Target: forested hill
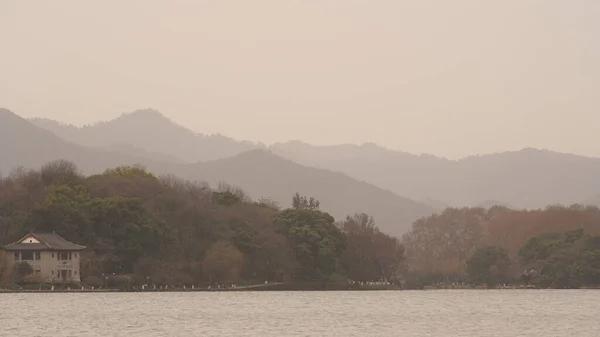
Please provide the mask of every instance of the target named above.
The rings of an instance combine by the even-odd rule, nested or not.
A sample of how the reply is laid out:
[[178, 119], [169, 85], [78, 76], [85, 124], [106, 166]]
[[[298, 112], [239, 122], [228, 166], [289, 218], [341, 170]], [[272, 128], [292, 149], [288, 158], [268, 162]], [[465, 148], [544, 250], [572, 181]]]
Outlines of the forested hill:
[[[70, 162], [58, 161], [47, 164], [37, 171], [20, 170], [0, 180], [0, 244], [10, 243], [32, 230], [47, 232], [56, 231], [68, 239], [88, 247], [84, 255], [82, 275], [87, 284], [103, 284], [100, 276], [114, 273], [116, 278], [137, 284], [150, 280], [160, 284], [204, 284], [276, 281], [291, 281], [295, 282], [404, 280], [405, 287], [480, 285], [494, 286], [504, 284], [559, 288], [600, 285], [600, 209], [590, 206], [552, 206], [534, 211], [512, 210], [504, 207], [447, 209], [442, 212], [417, 220], [400, 241], [379, 231], [372, 217], [366, 214], [356, 214], [336, 223], [333, 217], [321, 209], [320, 200], [290, 193], [291, 208], [281, 208], [268, 199], [253, 200], [242, 190], [222, 183], [216, 190], [204, 184], [181, 180], [171, 175], [157, 176], [139, 168], [124, 166], [86, 177], [79, 174], [77, 168]], [[33, 281], [14, 272], [0, 262], [0, 283]]]
[[[0, 244], [9, 244], [32, 230], [46, 232], [55, 231], [69, 240], [87, 246], [82, 262], [82, 281], [91, 285], [103, 285], [103, 275], [111, 275], [111, 283], [122, 277], [135, 284], [148, 282], [173, 285], [192, 284], [226, 284], [242, 282], [286, 281], [311, 282], [352, 280], [356, 281], [397, 280], [403, 259], [403, 249], [398, 239], [381, 233], [368, 215], [358, 214], [336, 224], [333, 217], [321, 210], [318, 200], [288, 193], [292, 208], [280, 209], [268, 200], [252, 200], [240, 190], [223, 185], [215, 190], [205, 185], [182, 180], [169, 176], [158, 177], [141, 169], [132, 167], [117, 167], [96, 175], [82, 177], [73, 163], [64, 160], [50, 163], [35, 171], [19, 171], [0, 180]], [[0, 283], [28, 282], [29, 278], [3, 266], [0, 257]]]
[[[332, 171], [304, 166], [282, 158], [263, 150], [250, 151], [230, 158], [193, 164], [166, 160], [166, 156], [152, 156], [152, 152], [130, 148], [126, 150], [98, 149], [75, 144], [58, 137], [52, 133], [36, 126], [7, 110], [0, 109], [0, 168], [5, 176], [15, 167], [37, 168], [48, 162], [59, 159], [65, 159], [73, 162], [86, 174], [102, 173], [105, 169], [123, 165], [134, 165], [139, 164], [151, 172], [158, 174], [172, 174], [194, 181], [206, 181], [215, 186], [222, 182], [239, 186], [256, 199], [263, 197], [272, 199], [284, 207], [290, 204], [290, 193], [298, 192], [313, 196], [322, 201], [324, 209], [338, 219], [344, 219], [347, 215], [356, 212], [365, 212], [373, 216], [378, 222], [382, 230], [393, 235], [400, 235], [406, 232], [414, 220], [430, 214], [435, 211], [432, 207], [397, 195], [389, 191]], [[152, 137], [160, 140], [165, 138], [158, 132]]]

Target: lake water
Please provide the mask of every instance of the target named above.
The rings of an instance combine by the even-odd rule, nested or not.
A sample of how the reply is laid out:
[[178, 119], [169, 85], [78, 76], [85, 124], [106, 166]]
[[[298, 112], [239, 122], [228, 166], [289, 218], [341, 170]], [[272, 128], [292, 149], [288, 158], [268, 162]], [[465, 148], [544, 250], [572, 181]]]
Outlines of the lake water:
[[528, 336], [559, 337], [600, 337], [600, 291], [589, 290], [496, 290], [486, 291], [468, 290], [462, 291], [284, 292], [163, 293], [0, 294], [0, 336], [53, 336], [57, 337], [114, 336], [146, 337], [161, 336], [177, 337], [182, 336], [376, 336], [503, 337]]

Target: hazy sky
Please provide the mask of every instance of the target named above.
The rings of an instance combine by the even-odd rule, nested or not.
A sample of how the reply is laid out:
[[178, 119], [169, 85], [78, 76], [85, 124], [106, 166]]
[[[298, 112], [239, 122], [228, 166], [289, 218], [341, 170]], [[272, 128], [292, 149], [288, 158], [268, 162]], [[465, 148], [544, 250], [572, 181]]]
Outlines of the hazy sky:
[[318, 144], [375, 142], [394, 149], [453, 157], [533, 146], [600, 157], [600, 0], [282, 0], [96, 1], [72, 0], [46, 1], [0, 0], [0, 105], [26, 117], [41, 116], [77, 124], [106, 120], [140, 108], [156, 108], [178, 123], [200, 132], [225, 134], [235, 138], [271, 142], [299, 139]]

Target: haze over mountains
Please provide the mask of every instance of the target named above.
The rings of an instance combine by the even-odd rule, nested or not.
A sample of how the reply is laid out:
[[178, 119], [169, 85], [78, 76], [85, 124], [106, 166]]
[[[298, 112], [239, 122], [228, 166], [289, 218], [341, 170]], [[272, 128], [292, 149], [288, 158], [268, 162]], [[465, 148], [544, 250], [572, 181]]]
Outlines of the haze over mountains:
[[160, 154], [172, 156], [188, 162], [194, 162], [226, 158], [256, 148], [257, 144], [235, 140], [222, 135], [205, 135], [197, 133], [176, 124], [157, 111], [153, 110], [140, 110], [125, 114], [114, 120], [81, 127], [61, 123], [52, 120], [39, 118], [29, 120], [34, 124], [50, 131], [62, 138], [71, 142], [87, 146], [104, 148], [112, 147], [116, 144], [128, 144], [135, 147]]
[[133, 147], [126, 153], [158, 161], [170, 160], [166, 156], [172, 156], [189, 163], [222, 159], [237, 155], [253, 149], [269, 149], [272, 153], [300, 164], [344, 173], [356, 179], [390, 190], [399, 195], [422, 201], [433, 208], [440, 209], [446, 206], [481, 206], [502, 205], [521, 208], [540, 208], [550, 204], [595, 203], [594, 197], [600, 193], [600, 159], [529, 148], [517, 151], [470, 157], [457, 160], [450, 160], [429, 155], [417, 155], [387, 149], [371, 143], [360, 145], [315, 146], [298, 141], [267, 145], [235, 140], [221, 135], [205, 135], [194, 132], [174, 123], [155, 110], [140, 110], [133, 113], [125, 114], [114, 120], [80, 128], [44, 119], [31, 119], [32, 123], [74, 143], [107, 149], [119, 144], [129, 144]]
[[536, 208], [557, 203], [569, 205], [575, 203], [598, 204], [600, 187], [600, 159], [532, 149], [466, 158], [456, 161], [425, 155], [417, 155], [389, 150], [374, 144], [327, 146], [314, 146], [298, 141], [269, 145], [239, 141], [220, 135], [202, 135], [175, 124], [155, 110], [142, 110], [122, 116], [114, 120], [80, 128], [45, 119], [26, 120], [7, 110], [0, 108], [0, 168], [4, 174], [17, 167], [37, 168], [47, 162], [61, 158], [75, 162], [84, 173], [98, 173], [109, 167], [139, 164], [158, 174], [173, 174], [191, 180], [205, 181], [214, 186], [222, 181], [243, 188], [252, 198], [267, 197], [285, 207], [289, 205], [292, 194], [296, 192], [315, 197], [321, 201], [324, 209], [339, 219], [354, 211], [365, 212], [373, 216], [384, 231], [397, 235], [404, 233], [416, 219], [449, 206], [483, 206], [503, 205], [521, 208]]
[[[52, 160], [65, 159], [72, 161], [86, 174], [100, 173], [107, 168], [123, 165], [143, 165], [149, 170], [158, 174], [173, 174], [186, 179], [209, 182], [214, 188], [221, 181], [241, 187], [253, 198], [267, 197], [285, 207], [290, 206], [292, 195], [296, 192], [319, 199], [324, 209], [340, 220], [354, 212], [365, 212], [375, 217], [381, 229], [392, 234], [399, 235], [405, 232], [415, 219], [435, 212], [432, 207], [397, 195], [389, 191], [364, 182], [358, 181], [344, 174], [322, 169], [307, 167], [280, 157], [266, 150], [254, 149], [226, 158], [199, 163], [183, 163], [179, 160], [168, 161], [168, 154], [152, 155], [157, 152], [155, 148], [140, 149], [136, 144], [130, 146], [128, 151], [110, 151], [111, 144], [122, 144], [123, 140], [119, 139], [118, 126], [108, 134], [89, 132], [95, 135], [97, 147], [85, 146], [64, 139], [28, 121], [5, 109], [0, 109], [0, 166], [4, 174], [17, 167], [36, 168]], [[157, 128], [145, 128], [139, 138], [162, 140], [165, 144], [171, 144], [167, 133], [160, 132], [160, 124], [156, 124]], [[146, 116], [155, 121], [156, 114], [139, 113], [136, 117], [143, 127]], [[195, 149], [192, 143], [185, 150], [211, 149], [211, 142], [206, 142]], [[217, 144], [223, 144], [224, 137], [198, 137], [202, 139], [217, 139]], [[172, 128], [179, 134], [183, 130], [177, 126], [166, 124], [167, 129]], [[37, 125], [59, 125], [46, 121], [36, 120]], [[239, 142], [240, 152], [245, 149], [246, 143]], [[196, 136], [190, 136], [191, 141], [197, 140]], [[68, 126], [59, 130], [71, 130]], [[107, 124], [100, 124], [105, 129]], [[97, 139], [108, 141], [103, 143]], [[93, 143], [81, 141], [89, 145]]]

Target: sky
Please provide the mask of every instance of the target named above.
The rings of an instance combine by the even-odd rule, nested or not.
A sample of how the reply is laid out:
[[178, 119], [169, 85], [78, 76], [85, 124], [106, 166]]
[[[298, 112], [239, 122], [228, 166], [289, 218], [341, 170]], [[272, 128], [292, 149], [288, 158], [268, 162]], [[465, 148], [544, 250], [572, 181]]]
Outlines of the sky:
[[362, 0], [209, 0], [114, 0], [92, 1], [0, 0], [0, 105], [24, 117], [44, 117], [78, 125], [107, 120], [138, 109], [153, 108], [186, 127], [202, 133], [220, 133], [234, 138], [268, 143], [299, 139], [316, 145], [373, 142], [389, 148], [415, 153], [427, 153], [452, 158], [533, 147], [600, 157], [600, 0]]

